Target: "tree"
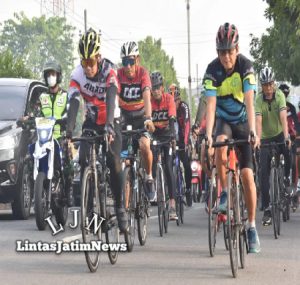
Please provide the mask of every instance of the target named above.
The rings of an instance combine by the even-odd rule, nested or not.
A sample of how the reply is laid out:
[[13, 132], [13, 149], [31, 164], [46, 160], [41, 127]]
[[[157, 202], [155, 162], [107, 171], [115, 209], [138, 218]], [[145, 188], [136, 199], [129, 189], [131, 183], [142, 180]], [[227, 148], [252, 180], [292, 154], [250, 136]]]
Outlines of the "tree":
[[[141, 57], [141, 65], [145, 66], [150, 72], [157, 71], [161, 72], [164, 78], [164, 84], [167, 89], [173, 82], [180, 87], [179, 84], [174, 66], [174, 60], [172, 56], [171, 59], [161, 47], [162, 44], [161, 39], [155, 40], [151, 36], [147, 36], [143, 41], [139, 41], [138, 46], [139, 44], [139, 50]], [[191, 114], [194, 118], [196, 111], [195, 100], [196, 99], [192, 98]], [[181, 95], [182, 99], [188, 102], [186, 88], [181, 89]]]
[[0, 53], [0, 77], [4, 77], [23, 78], [33, 78], [33, 75], [31, 71], [27, 68], [26, 68], [24, 63], [22, 59], [18, 57], [13, 57], [13, 55], [11, 51], [7, 49], [1, 52]]
[[299, 1], [293, 0], [268, 0], [266, 1], [269, 5], [265, 12], [266, 18], [273, 21], [273, 26], [268, 29], [266, 34], [262, 35], [260, 39], [252, 35], [252, 39], [250, 44], [251, 48], [250, 52], [254, 59], [254, 66], [257, 72], [265, 65], [267, 64], [273, 68], [275, 72], [277, 80], [288, 81], [295, 85], [300, 85], [300, 74], [298, 70], [300, 63], [300, 52], [299, 48], [300, 42], [300, 5]]
[[73, 32], [75, 28], [67, 24], [65, 18], [57, 17], [51, 17], [47, 19], [43, 16], [39, 18], [35, 17], [30, 20], [26, 17], [24, 13], [14, 14], [14, 19], [10, 19], [4, 22], [2, 32], [0, 36], [0, 46], [10, 49], [13, 53], [14, 56], [22, 58], [26, 67], [32, 71], [33, 75], [37, 78], [42, 78], [42, 71], [45, 64], [50, 58], [57, 60], [61, 65], [63, 70], [65, 83], [68, 82], [73, 65]]

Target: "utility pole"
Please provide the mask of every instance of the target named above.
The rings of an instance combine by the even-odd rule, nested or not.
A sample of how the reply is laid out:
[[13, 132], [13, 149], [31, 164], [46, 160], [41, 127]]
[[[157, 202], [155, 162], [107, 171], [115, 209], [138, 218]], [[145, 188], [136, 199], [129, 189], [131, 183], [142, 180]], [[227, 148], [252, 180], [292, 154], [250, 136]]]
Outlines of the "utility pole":
[[88, 10], [84, 9], [84, 26], [85, 34], [87, 31], [87, 11]]
[[187, 4], [186, 6], [187, 12], [187, 23], [188, 41], [188, 74], [189, 92], [188, 97], [189, 101], [189, 105], [190, 109], [192, 108], [191, 103], [192, 90], [191, 89], [191, 63], [190, 46], [190, 3], [189, 5], [190, 1], [188, 0], [186, 0]]

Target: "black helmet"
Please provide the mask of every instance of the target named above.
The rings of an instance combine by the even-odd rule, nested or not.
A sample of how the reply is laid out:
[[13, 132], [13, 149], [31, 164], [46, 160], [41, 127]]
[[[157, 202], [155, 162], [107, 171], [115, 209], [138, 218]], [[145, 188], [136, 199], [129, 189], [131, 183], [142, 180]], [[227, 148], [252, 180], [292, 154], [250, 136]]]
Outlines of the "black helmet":
[[234, 48], [238, 44], [239, 40], [239, 34], [237, 29], [235, 25], [234, 24], [226, 23], [219, 27], [216, 38], [216, 46], [217, 50], [226, 50]]
[[283, 83], [279, 85], [279, 89], [283, 92], [286, 97], [288, 96], [290, 92], [290, 87], [285, 83]]
[[45, 65], [43, 71], [43, 76], [46, 84], [48, 85], [46, 77], [47, 77], [47, 72], [50, 71], [55, 71], [57, 74], [57, 84], [61, 83], [62, 79], [62, 70], [61, 65], [54, 60], [49, 60]]
[[91, 28], [80, 38], [79, 43], [78, 49], [81, 60], [82, 59], [88, 59], [100, 54], [100, 36], [96, 31]]
[[154, 72], [152, 72], [150, 76], [152, 87], [152, 88], [162, 86], [163, 84], [163, 78], [160, 72], [156, 71]]

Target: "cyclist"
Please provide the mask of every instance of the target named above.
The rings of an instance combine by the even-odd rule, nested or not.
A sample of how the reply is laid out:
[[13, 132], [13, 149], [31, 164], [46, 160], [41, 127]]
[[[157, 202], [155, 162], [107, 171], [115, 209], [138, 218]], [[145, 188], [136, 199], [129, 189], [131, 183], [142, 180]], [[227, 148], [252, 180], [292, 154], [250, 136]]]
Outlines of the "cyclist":
[[207, 101], [204, 90], [201, 94], [199, 101], [198, 108], [194, 125], [193, 125], [192, 129], [196, 129], [200, 128], [201, 131], [205, 133], [206, 123], [206, 109]]
[[[163, 78], [160, 72], [154, 72], [150, 75], [152, 87], [152, 96], [151, 100], [152, 108], [152, 114], [153, 122], [155, 127], [155, 131], [153, 134], [154, 139], [160, 140], [160, 138], [165, 141], [167, 136], [173, 139], [173, 144], [176, 143], [175, 138], [175, 129], [174, 125], [176, 118], [176, 110], [175, 103], [173, 97], [169, 94], [164, 92]], [[170, 205], [169, 216], [170, 220], [174, 220], [178, 219], [175, 208], [175, 177], [173, 171], [173, 163], [172, 154], [169, 153], [169, 145], [163, 145], [162, 150], [164, 154], [164, 166], [170, 201]], [[153, 153], [154, 159], [152, 170], [153, 175], [157, 174], [156, 173], [156, 162], [158, 158], [156, 152]]]
[[[206, 129], [209, 149], [209, 153], [212, 154], [212, 133], [216, 116], [215, 136], [217, 141], [223, 141], [228, 138], [241, 139], [250, 139], [249, 133], [253, 132], [252, 140], [255, 147], [259, 141], [255, 134], [255, 120], [253, 98], [256, 86], [254, 72], [251, 62], [246, 57], [239, 53], [239, 36], [238, 31], [235, 25], [229, 23], [225, 23], [219, 27], [216, 38], [216, 45], [218, 57], [208, 65], [204, 78], [205, 94], [207, 98], [206, 119]], [[252, 151], [250, 145], [244, 145], [239, 147], [240, 153], [240, 165], [242, 181], [245, 191], [245, 196], [248, 212], [248, 227], [247, 231], [248, 235], [250, 252], [255, 253], [260, 252], [260, 244], [255, 223], [256, 199], [256, 189], [253, 176], [253, 168]], [[219, 211], [226, 212], [227, 202], [227, 188], [226, 174], [227, 148], [217, 148], [216, 153], [217, 157], [216, 164], [222, 188], [220, 200]]]
[[[48, 87], [48, 91], [41, 94], [36, 102], [32, 102], [29, 117], [53, 117], [57, 120], [67, 120], [67, 103], [68, 101], [67, 92], [60, 87], [60, 84], [62, 80], [62, 70], [61, 65], [52, 59], [47, 62], [46, 63], [43, 69], [43, 76], [45, 83]], [[63, 153], [63, 156], [66, 160], [66, 167], [64, 168], [65, 186], [65, 202], [69, 205], [67, 206], [72, 206], [72, 199], [71, 186], [72, 182], [71, 163], [71, 151], [68, 147], [68, 153]], [[62, 142], [62, 128], [60, 124], [55, 124], [53, 132], [53, 136], [61, 146]], [[55, 170], [61, 169], [60, 158], [56, 156], [55, 161]], [[55, 144], [56, 149], [55, 153], [59, 155], [59, 146]], [[33, 153], [35, 144], [32, 144], [30, 148], [30, 152]], [[23, 119], [27, 120], [28, 116]]]
[[[293, 168], [292, 171], [291, 183], [290, 182], [288, 178], [286, 181], [286, 186], [290, 186], [290, 184], [294, 185], [297, 191], [298, 171], [297, 165], [298, 163], [299, 157], [298, 157], [296, 148], [299, 143], [295, 141], [296, 137], [298, 137], [300, 133], [300, 124], [298, 120], [297, 112], [295, 107], [291, 102], [287, 101], [287, 97], [288, 97], [290, 92], [290, 88], [288, 84], [284, 83], [281, 83], [278, 88], [284, 93], [286, 99], [287, 111], [287, 118], [288, 130], [290, 137], [291, 140], [295, 142], [295, 145], [294, 143], [290, 152], [288, 164], [289, 166], [290, 164], [292, 169], [293, 165], [292, 167], [291, 162], [292, 157], [290, 156], [295, 156], [295, 161], [294, 170]], [[293, 207], [296, 209], [298, 206], [298, 198], [296, 194], [296, 192], [294, 192], [292, 197]]]
[[185, 176], [186, 190], [186, 194], [185, 192], [187, 204], [189, 206], [192, 206], [191, 185], [192, 174], [190, 166], [191, 164], [188, 148], [190, 141], [190, 112], [189, 107], [187, 103], [181, 100], [180, 89], [176, 86], [174, 93], [174, 97], [175, 101], [177, 114], [178, 132], [178, 139], [177, 143], [179, 148], [179, 157], [182, 162], [184, 167]]
[[[107, 156], [107, 164], [110, 170], [111, 186], [116, 202], [116, 211], [119, 228], [122, 233], [127, 229], [127, 216], [122, 201], [122, 174], [120, 158], [121, 144], [120, 111], [118, 105], [118, 100], [117, 95], [119, 91], [119, 84], [115, 68], [112, 62], [105, 58], [102, 58], [100, 51], [101, 44], [99, 35], [91, 28], [79, 39], [79, 55], [82, 62], [72, 72], [68, 93], [70, 105], [68, 116], [67, 134], [71, 139], [74, 128], [79, 105], [80, 95], [84, 99], [86, 107], [86, 117], [82, 127], [82, 132], [87, 129], [91, 129], [99, 133], [107, 132], [109, 136], [109, 141], [111, 148]], [[81, 178], [88, 159], [90, 145], [85, 142], [80, 142], [79, 160], [81, 168]]]
[[121, 58], [123, 67], [118, 69], [118, 78], [121, 86], [120, 99], [119, 99], [123, 122], [124, 125], [132, 125], [133, 129], [141, 129], [145, 128], [145, 131], [139, 141], [139, 147], [141, 151], [141, 154], [146, 172], [146, 176], [147, 194], [150, 201], [155, 200], [156, 195], [152, 173], [152, 165], [153, 157], [150, 145], [151, 132], [152, 134], [155, 129], [151, 115], [151, 83], [148, 71], [144, 67], [140, 66], [139, 48], [136, 42], [131, 41], [123, 44], [121, 48]]
[[[257, 97], [255, 102], [256, 120], [256, 124], [257, 134], [263, 143], [277, 142], [286, 142], [290, 143], [290, 139], [288, 131], [287, 120], [286, 102], [285, 97], [281, 90], [276, 88], [274, 81], [274, 73], [270, 67], [264, 67], [260, 73], [260, 81], [262, 88], [262, 92]], [[261, 148], [260, 153], [261, 172], [260, 173], [260, 187], [262, 195], [262, 207], [264, 210], [264, 214], [262, 220], [262, 224], [266, 226], [271, 224], [271, 210], [269, 206], [270, 200], [269, 189], [270, 185], [269, 181], [271, 156], [270, 151], [266, 148]], [[284, 145], [278, 147], [281, 154], [282, 152], [285, 157], [285, 181], [289, 175], [290, 166], [288, 164], [289, 151]]]

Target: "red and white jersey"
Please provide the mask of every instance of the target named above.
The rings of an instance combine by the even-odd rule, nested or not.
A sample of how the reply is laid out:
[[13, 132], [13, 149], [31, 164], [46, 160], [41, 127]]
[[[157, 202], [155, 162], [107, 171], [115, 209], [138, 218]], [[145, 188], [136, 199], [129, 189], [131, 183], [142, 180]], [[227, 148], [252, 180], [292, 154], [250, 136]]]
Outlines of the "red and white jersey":
[[[106, 91], [109, 86], [114, 85], [117, 87], [119, 94], [120, 88], [116, 72], [113, 63], [106, 59], [102, 59], [100, 63], [99, 73], [97, 74], [95, 78], [87, 78], [81, 65], [78, 65], [73, 71], [71, 75], [71, 79], [68, 92], [69, 98], [71, 98], [73, 94], [79, 91], [85, 102], [86, 114], [87, 118], [94, 118], [96, 124], [101, 125], [106, 124]], [[120, 117], [119, 99], [116, 95], [114, 116], [116, 119]]]
[[175, 102], [173, 96], [167, 93], [163, 93], [162, 96], [161, 101], [154, 100], [153, 96], [151, 99], [152, 111], [152, 120], [154, 124], [155, 127], [162, 130], [162, 129], [169, 127], [169, 119], [172, 117], [176, 118], [176, 107]]
[[140, 66], [136, 66], [136, 73], [134, 78], [128, 78], [125, 74], [124, 67], [119, 69], [118, 70], [118, 78], [121, 86], [120, 97], [119, 104], [120, 102], [120, 108], [129, 111], [133, 111], [140, 110], [144, 108], [143, 92], [147, 87], [151, 89], [151, 84], [150, 77], [148, 72], [145, 68]]

